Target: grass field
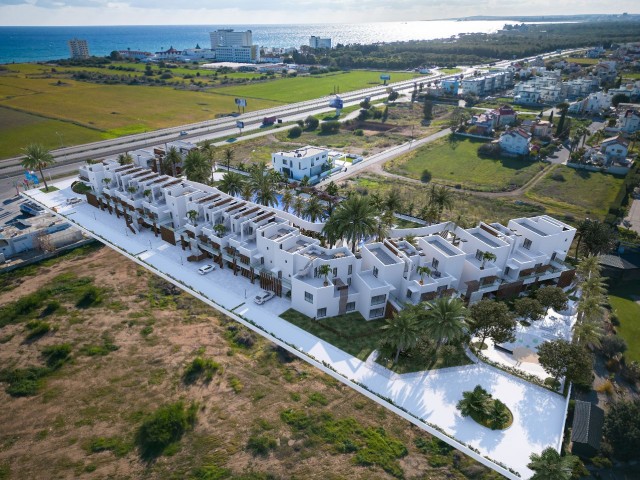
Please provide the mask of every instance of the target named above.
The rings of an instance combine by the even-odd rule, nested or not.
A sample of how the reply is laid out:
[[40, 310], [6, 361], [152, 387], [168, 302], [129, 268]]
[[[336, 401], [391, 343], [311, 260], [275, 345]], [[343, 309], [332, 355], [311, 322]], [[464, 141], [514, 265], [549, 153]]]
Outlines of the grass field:
[[425, 169], [430, 171], [435, 181], [452, 185], [460, 185], [466, 188], [484, 191], [502, 191], [514, 186], [520, 186], [524, 184], [544, 167], [541, 163], [514, 158], [494, 159], [482, 158], [477, 155], [477, 148], [485, 142], [466, 138], [461, 140], [452, 136], [429, 144], [386, 164], [385, 168], [393, 173], [419, 179]]
[[[370, 71], [352, 71], [350, 72], [338, 72], [324, 75], [302, 76], [291, 78], [286, 78], [276, 81], [256, 84], [217, 88], [215, 92], [224, 95], [274, 101], [286, 103], [308, 100], [336, 93], [344, 93], [349, 91], [383, 85], [379, 77], [382, 72]], [[392, 82], [407, 80], [420, 75], [406, 72], [400, 73], [391, 73]]]
[[0, 156], [7, 157], [19, 155], [27, 144], [33, 142], [38, 142], [50, 149], [54, 149], [64, 145], [81, 144], [103, 139], [104, 135], [100, 131], [57, 120], [54, 120], [9, 109], [0, 107]]
[[600, 62], [600, 59], [596, 59], [580, 57], [570, 57], [565, 59], [567, 62], [571, 63], [575, 63], [580, 65], [589, 66], [594, 65]]
[[638, 301], [640, 294], [640, 290], [638, 282], [629, 281], [612, 288], [609, 293], [610, 301], [614, 311], [618, 317], [620, 325], [617, 329], [617, 333], [626, 341], [628, 348], [624, 355], [628, 363], [634, 360], [640, 362], [640, 321], [640, 305]]
[[[623, 184], [623, 178], [603, 173], [578, 170], [563, 166], [559, 166], [553, 172], [548, 174], [525, 195], [529, 198], [542, 203], [547, 207], [550, 215], [560, 215], [569, 213], [581, 218], [586, 216], [603, 219]], [[562, 177], [564, 180], [553, 179]]]

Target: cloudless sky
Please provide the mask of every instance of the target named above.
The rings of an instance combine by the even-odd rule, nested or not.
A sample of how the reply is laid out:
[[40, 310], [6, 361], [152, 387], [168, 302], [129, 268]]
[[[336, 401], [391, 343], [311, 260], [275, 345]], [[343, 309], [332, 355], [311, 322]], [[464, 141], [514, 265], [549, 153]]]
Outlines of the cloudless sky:
[[277, 24], [304, 23], [355, 23], [359, 22], [427, 20], [476, 15], [545, 15], [603, 13], [637, 13], [640, 9], [640, 0], [501, 0], [0, 0], [0, 25], [7, 26], [30, 25], [40, 26], [59, 25], [107, 25], [250, 24], [273, 23]]

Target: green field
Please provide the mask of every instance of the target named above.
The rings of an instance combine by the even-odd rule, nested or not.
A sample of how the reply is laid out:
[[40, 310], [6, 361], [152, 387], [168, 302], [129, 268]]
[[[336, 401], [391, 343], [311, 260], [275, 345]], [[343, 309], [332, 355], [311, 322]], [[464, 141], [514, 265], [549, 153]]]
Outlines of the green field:
[[0, 107], [0, 155], [9, 157], [21, 154], [23, 149], [28, 143], [35, 142], [41, 143], [50, 149], [58, 148], [62, 145], [69, 145], [87, 143], [103, 139], [104, 135], [100, 131], [57, 120], [53, 120]]
[[626, 341], [628, 348], [624, 355], [628, 363], [634, 360], [640, 362], [640, 305], [637, 300], [640, 300], [640, 286], [638, 281], [627, 281], [627, 282], [611, 289], [609, 296], [612, 308], [621, 323], [616, 332]]
[[[323, 75], [301, 76], [256, 84], [217, 88], [215, 92], [223, 95], [275, 101], [286, 103], [308, 100], [336, 93], [344, 93], [349, 91], [382, 85], [379, 71], [352, 71], [348, 72], [337, 72]], [[390, 74], [392, 82], [407, 80], [420, 75], [407, 72], [394, 72]]]
[[579, 217], [588, 217], [603, 219], [623, 184], [623, 178], [607, 174], [575, 169], [559, 165], [553, 172], [548, 174], [525, 195], [531, 199], [543, 203], [551, 215], [573, 214]]
[[429, 144], [386, 164], [385, 168], [393, 173], [416, 179], [420, 179], [425, 169], [430, 171], [434, 181], [451, 185], [460, 185], [465, 188], [484, 191], [498, 191], [507, 190], [511, 186], [520, 186], [524, 184], [543, 168], [543, 164], [526, 160], [514, 158], [492, 159], [478, 157], [477, 148], [485, 142], [467, 138], [463, 139], [448, 137]]

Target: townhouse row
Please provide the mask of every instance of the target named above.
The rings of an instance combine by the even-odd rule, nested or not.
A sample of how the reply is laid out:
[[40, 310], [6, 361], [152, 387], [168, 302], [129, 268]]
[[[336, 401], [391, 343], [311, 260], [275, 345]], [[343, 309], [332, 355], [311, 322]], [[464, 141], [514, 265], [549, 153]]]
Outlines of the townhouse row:
[[[533, 283], [556, 283], [563, 287], [573, 279], [573, 269], [563, 262], [575, 234], [574, 228], [548, 216], [513, 219], [506, 225], [481, 223], [477, 227], [464, 229], [447, 222], [413, 229], [393, 229], [382, 242], [365, 240], [356, 255], [343, 243], [330, 249], [312, 236], [322, 231], [323, 223], [313, 223], [287, 212], [255, 204], [226, 194], [212, 187], [164, 175], [133, 165], [122, 166], [113, 161], [83, 166], [79, 174], [92, 189], [87, 195], [88, 203], [123, 220], [127, 229], [135, 234], [145, 227], [167, 242], [181, 247], [188, 261], [203, 261], [208, 259], [279, 295], [290, 299], [292, 307], [310, 317], [321, 318], [357, 311], [366, 319], [382, 318], [406, 304], [430, 300], [443, 295], [458, 295], [473, 303], [488, 294], [508, 296], [517, 294]], [[329, 265], [328, 273], [323, 275], [323, 265]]]

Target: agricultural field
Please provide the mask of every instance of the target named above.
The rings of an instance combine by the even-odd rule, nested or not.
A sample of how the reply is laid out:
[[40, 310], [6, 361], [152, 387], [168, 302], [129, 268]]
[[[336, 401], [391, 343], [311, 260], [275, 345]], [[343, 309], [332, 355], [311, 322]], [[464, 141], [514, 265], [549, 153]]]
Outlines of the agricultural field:
[[451, 136], [421, 147], [410, 153], [389, 162], [385, 165], [385, 169], [395, 174], [401, 175], [420, 180], [424, 171], [428, 170], [431, 174], [434, 181], [454, 186], [459, 185], [467, 189], [482, 191], [499, 191], [510, 190], [523, 185], [544, 168], [543, 164], [535, 161], [507, 157], [499, 159], [481, 158], [476, 151], [484, 142], [466, 138], [462, 139]]
[[564, 166], [558, 166], [554, 171], [549, 173], [526, 194], [527, 198], [539, 202], [547, 207], [549, 214], [561, 216], [571, 214], [578, 218], [588, 217], [603, 220], [615, 198], [623, 186], [623, 178], [608, 174], [575, 169]]
[[[3, 479], [64, 478], [234, 479], [239, 480], [320, 479], [465, 478], [482, 480], [499, 479], [497, 475], [330, 377], [323, 374], [107, 248], [94, 248], [0, 277], [2, 318], [0, 325], [0, 399], [4, 407], [0, 412], [0, 472]], [[176, 429], [166, 431], [169, 420]]]

